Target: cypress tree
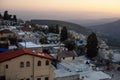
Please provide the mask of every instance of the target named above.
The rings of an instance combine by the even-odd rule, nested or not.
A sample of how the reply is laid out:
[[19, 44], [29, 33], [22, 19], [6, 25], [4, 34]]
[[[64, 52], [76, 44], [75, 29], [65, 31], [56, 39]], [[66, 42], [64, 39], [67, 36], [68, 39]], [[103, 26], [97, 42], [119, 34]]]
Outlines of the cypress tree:
[[9, 20], [9, 18], [8, 11], [5, 11], [4, 14], [3, 19], [5, 20]]
[[55, 28], [55, 33], [58, 34], [59, 34], [59, 25], [56, 25]]
[[13, 15], [13, 21], [17, 22], [17, 20], [16, 15]]
[[89, 35], [87, 39], [87, 47], [86, 45], [87, 49], [87, 54], [86, 52], [87, 56], [88, 57], [93, 58], [97, 56], [98, 54], [98, 42], [97, 37], [95, 33], [93, 33]]
[[60, 40], [63, 41], [67, 40], [68, 36], [67, 28], [64, 26], [61, 31], [61, 35]]

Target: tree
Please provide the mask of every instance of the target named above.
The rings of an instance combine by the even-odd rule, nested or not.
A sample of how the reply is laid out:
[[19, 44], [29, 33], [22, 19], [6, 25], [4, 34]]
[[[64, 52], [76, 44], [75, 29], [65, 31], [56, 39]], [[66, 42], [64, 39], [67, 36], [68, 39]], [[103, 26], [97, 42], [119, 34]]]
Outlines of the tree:
[[64, 26], [61, 31], [61, 35], [60, 40], [63, 41], [64, 41], [68, 39], [68, 32], [66, 27]]
[[17, 45], [17, 36], [15, 35], [13, 36], [9, 36], [8, 39], [9, 40], [11, 45]]
[[65, 47], [69, 50], [67, 51], [71, 51], [75, 49], [75, 42], [71, 40], [67, 40], [65, 42], [64, 40]]
[[13, 21], [17, 22], [17, 18], [16, 15], [13, 15]]
[[9, 20], [9, 18], [8, 11], [5, 11], [4, 14], [3, 19], [5, 20]]
[[2, 19], [2, 16], [0, 12], [0, 19]]
[[55, 28], [55, 33], [58, 34], [59, 34], [59, 25], [56, 25]]
[[8, 19], [6, 20], [12, 20], [12, 17], [11, 19], [12, 15], [8, 15]]
[[78, 55], [82, 55], [85, 54], [85, 50], [86, 48], [83, 44], [82, 46], [78, 46], [76, 47], [76, 51]]
[[48, 28], [49, 33], [54, 33], [59, 34], [59, 25], [57, 24], [58, 25], [53, 25], [49, 26], [49, 30]]
[[12, 15], [10, 15], [9, 16], [8, 11], [4, 11], [4, 14], [3, 19], [6, 20], [12, 20], [16, 22], [17, 22], [16, 14], [15, 16], [14, 14], [12, 19]]
[[54, 26], [52, 25], [50, 26], [49, 27], [48, 32], [50, 33], [54, 33]]
[[47, 38], [45, 36], [44, 38], [42, 38], [38, 41], [42, 44], [47, 44]]
[[98, 41], [95, 33], [92, 33], [88, 36], [87, 41], [87, 47], [86, 45], [87, 49], [87, 54], [86, 52], [87, 56], [87, 57], [92, 58], [96, 57], [98, 54]]
[[50, 54], [50, 53], [49, 49], [43, 49], [42, 52], [45, 53]]

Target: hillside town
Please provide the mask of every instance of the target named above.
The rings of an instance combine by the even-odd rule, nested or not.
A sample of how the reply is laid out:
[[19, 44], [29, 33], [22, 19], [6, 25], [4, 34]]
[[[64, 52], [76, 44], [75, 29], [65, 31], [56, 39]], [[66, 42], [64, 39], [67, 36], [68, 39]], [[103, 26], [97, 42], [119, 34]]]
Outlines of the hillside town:
[[[30, 21], [26, 21], [19, 19], [17, 19], [17, 17], [18, 16], [9, 14], [8, 11], [5, 11], [4, 14], [0, 14], [0, 80], [120, 80], [120, 52], [116, 50], [111, 49], [107, 44], [105, 41], [98, 37], [95, 36], [97, 36], [94, 32], [88, 35], [85, 35], [81, 33], [77, 33], [76, 31], [67, 29], [67, 26], [59, 25], [54, 25], [54, 24], [50, 26], [46, 24], [39, 24], [31, 23]], [[94, 50], [97, 50], [94, 56]], [[95, 47], [90, 45], [98, 45]], [[91, 38], [92, 35], [92, 39]]]

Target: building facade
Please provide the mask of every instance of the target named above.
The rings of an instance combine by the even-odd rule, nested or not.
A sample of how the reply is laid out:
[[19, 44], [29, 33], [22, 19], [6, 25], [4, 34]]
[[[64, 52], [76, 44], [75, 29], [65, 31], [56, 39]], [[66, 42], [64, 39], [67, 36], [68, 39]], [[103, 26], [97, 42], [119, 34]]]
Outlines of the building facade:
[[11, 31], [7, 29], [3, 29], [5, 30], [0, 30], [0, 38], [7, 38], [11, 36], [15, 36], [15, 34]]
[[[54, 80], [54, 74], [53, 76], [54, 69], [52, 65], [51, 64], [51, 60], [50, 56], [46, 55], [48, 54], [38, 53], [32, 53], [32, 51], [31, 50], [27, 51], [28, 50], [23, 50], [24, 54], [23, 52], [22, 55], [20, 55], [14, 56], [14, 52], [12, 55], [11, 53], [12, 58], [9, 58], [9, 56], [7, 55], [6, 56], [6, 57], [8, 56], [8, 57], [8, 59], [3, 57], [4, 60], [1, 59], [0, 62], [0, 80]], [[22, 50], [20, 51], [21, 50], [16, 50], [15, 54], [16, 52], [16, 54], [20, 54], [17, 52], [20, 52], [21, 54]], [[5, 54], [6, 54], [8, 53], [0, 53], [4, 55]]]

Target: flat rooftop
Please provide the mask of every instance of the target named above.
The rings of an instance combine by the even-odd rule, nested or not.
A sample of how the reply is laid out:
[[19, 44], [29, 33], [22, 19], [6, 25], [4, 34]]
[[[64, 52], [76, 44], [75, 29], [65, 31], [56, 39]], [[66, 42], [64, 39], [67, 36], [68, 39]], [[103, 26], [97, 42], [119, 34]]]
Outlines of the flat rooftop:
[[36, 48], [49, 47], [57, 47], [59, 45], [57, 44], [36, 44], [32, 42], [21, 42], [17, 43], [22, 47], [31, 48]]
[[74, 72], [69, 72], [65, 70], [61, 69], [58, 69], [54, 71], [54, 74], [55, 78], [60, 77], [61, 77], [74, 76], [74, 75], [79, 76], [79, 74]]
[[64, 61], [58, 64], [58, 68], [62, 68], [73, 72], [80, 72], [92, 70], [90, 66], [86, 64], [87, 59], [86, 59], [82, 56], [83, 57], [78, 57], [74, 60], [68, 61]]
[[[62, 76], [66, 75], [79, 74], [80, 79], [81, 78], [84, 77], [84, 80], [104, 80], [105, 79], [110, 80], [111, 78], [112, 77], [107, 74], [101, 71], [96, 71], [92, 70], [92, 66], [91, 68], [87, 63], [86, 65], [86, 61], [88, 61], [83, 55], [82, 57], [78, 57], [74, 60], [70, 61], [64, 61], [58, 64], [58, 71], [56, 71], [56, 76]], [[59, 69], [62, 69], [64, 71], [59, 71]]]
[[84, 80], [107, 80], [112, 79], [110, 78], [112, 77], [107, 74], [101, 71], [88, 71], [86, 72], [82, 72], [78, 73], [80, 74], [80, 77], [84, 77]]

